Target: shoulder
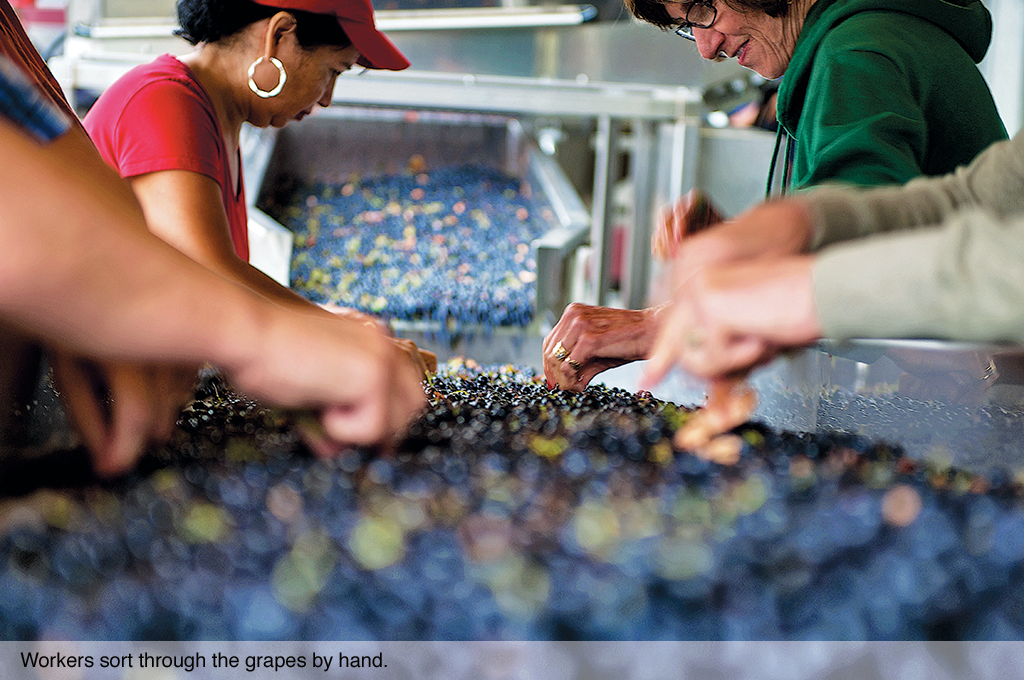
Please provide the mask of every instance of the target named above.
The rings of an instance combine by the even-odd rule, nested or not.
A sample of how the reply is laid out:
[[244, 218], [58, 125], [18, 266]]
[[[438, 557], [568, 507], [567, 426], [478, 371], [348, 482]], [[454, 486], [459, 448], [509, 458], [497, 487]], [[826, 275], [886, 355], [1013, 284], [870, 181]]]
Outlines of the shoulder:
[[131, 70], [101, 95], [87, 115], [84, 122], [87, 130], [101, 152], [125, 177], [165, 169], [198, 169], [207, 174], [215, 173], [216, 164], [222, 155], [218, 121], [209, 99], [185, 66], [172, 57], [165, 57]]
[[149, 95], [159, 93], [169, 97], [175, 96], [187, 101], [207, 101], [207, 97], [187, 66], [170, 55], [164, 55], [153, 62], [134, 68], [119, 80], [115, 88], [127, 94], [135, 94], [143, 92]]
[[152, 127], [162, 121], [167, 121], [177, 127], [191, 128], [215, 126], [213, 109], [209, 99], [185, 65], [169, 54], [149, 63], [133, 68], [118, 80], [100, 96], [85, 118], [86, 127], [92, 135], [100, 128]]
[[948, 43], [951, 48], [957, 45], [956, 39], [934, 23], [916, 15], [883, 9], [873, 9], [854, 13], [829, 28], [821, 39], [820, 49], [834, 54], [839, 53], [867, 52], [890, 55], [895, 57], [918, 55], [925, 49], [932, 54], [941, 49]]

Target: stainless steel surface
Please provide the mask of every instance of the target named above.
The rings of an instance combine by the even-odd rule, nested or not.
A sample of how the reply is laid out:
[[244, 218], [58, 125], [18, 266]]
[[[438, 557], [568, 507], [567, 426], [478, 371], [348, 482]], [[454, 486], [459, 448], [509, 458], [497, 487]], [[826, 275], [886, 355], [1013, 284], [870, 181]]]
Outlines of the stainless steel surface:
[[733, 216], [764, 199], [767, 179], [775, 137], [773, 132], [755, 128], [731, 128], [717, 129], [704, 127], [700, 130], [699, 153], [694, 165], [696, 174], [693, 180], [696, 186], [704, 190], [727, 216]]
[[104, 17], [173, 17], [175, 13], [176, 0], [100, 0], [100, 7]]
[[709, 83], [727, 79], [745, 71], [733, 62], [715, 63], [702, 59], [696, 49], [673, 35], [631, 20], [602, 22], [591, 22], [565, 28], [446, 31], [416, 31], [387, 33], [409, 58], [417, 70], [450, 73], [548, 78], [571, 81], [617, 83], [649, 86], [702, 88]]
[[615, 180], [614, 172], [619, 126], [614, 124], [610, 116], [602, 115], [597, 118], [597, 131], [595, 142], [594, 180], [592, 190], [592, 218], [590, 240], [590, 246], [595, 255], [597, 265], [592, 267], [590, 281], [591, 298], [587, 302], [599, 305], [608, 305], [611, 281], [612, 232], [613, 226], [609, 217], [612, 212], [612, 185]]
[[[535, 197], [550, 204], [558, 224], [532, 244], [538, 265], [538, 293], [533, 334], [537, 334], [542, 321], [558, 314], [569, 301], [565, 277], [569, 261], [588, 235], [589, 214], [554, 160], [542, 153], [517, 119], [486, 114], [333, 107], [278, 131], [258, 131], [246, 151], [252, 160], [245, 168], [256, 206], [263, 205], [283, 183], [344, 181], [351, 173], [380, 174], [402, 172], [413, 155], [422, 156], [428, 167], [470, 163], [494, 168], [529, 181]], [[403, 324], [405, 330], [414, 330], [417, 324]], [[433, 329], [424, 324], [424, 333]]]
[[[760, 395], [755, 418], [778, 430], [813, 433], [846, 432], [893, 444], [912, 456], [939, 468], [950, 465], [987, 475], [1000, 468], [1014, 474], [1024, 472], [1024, 347], [921, 340], [864, 339], [844, 341], [825, 340], [815, 346], [787, 354], [753, 373], [750, 381]], [[685, 405], [699, 405], [704, 401], [705, 383], [677, 371], [653, 391], [657, 397]], [[644, 365], [638, 362], [603, 374], [598, 380], [634, 391]]]
[[[389, 35], [419, 71], [599, 81], [698, 88], [744, 71], [734, 63], [714, 64], [701, 59], [694, 46], [683, 44], [676, 36], [633, 21], [621, 8], [622, 21], [589, 21], [595, 9], [588, 3], [572, 4], [502, 2], [502, 6], [467, 9], [381, 10], [376, 12], [378, 26]], [[90, 42], [75, 48], [71, 51], [124, 56], [180, 51], [189, 47], [171, 35], [174, 28], [174, 0], [70, 0], [67, 12], [69, 25]]]
[[661, 208], [652, 199], [656, 179], [653, 159], [657, 157], [656, 134], [657, 124], [649, 121], [636, 120], [632, 123], [629, 173], [633, 186], [633, 196], [648, 197], [647, 200], [634, 201], [632, 226], [625, 243], [623, 256], [629, 265], [620, 282], [621, 296], [628, 308], [640, 308], [647, 305], [649, 294], [649, 281], [652, 275], [650, 250], [651, 236], [657, 211]]
[[538, 79], [530, 77], [451, 74], [410, 70], [401, 72], [368, 72], [364, 75], [339, 78], [332, 98], [336, 103], [512, 113], [558, 117], [595, 118], [603, 115], [615, 118], [638, 118], [644, 120], [672, 120], [701, 111], [699, 93], [686, 88], [639, 85], [581, 80]]

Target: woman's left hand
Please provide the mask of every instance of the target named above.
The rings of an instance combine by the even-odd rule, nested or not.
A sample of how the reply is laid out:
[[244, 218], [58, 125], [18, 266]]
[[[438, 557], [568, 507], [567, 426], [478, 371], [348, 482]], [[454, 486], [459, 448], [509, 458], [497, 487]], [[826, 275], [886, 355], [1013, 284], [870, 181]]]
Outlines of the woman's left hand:
[[786, 258], [757, 260], [705, 268], [688, 277], [677, 290], [661, 328], [645, 373], [645, 384], [651, 385], [659, 383], [673, 366], [678, 366], [698, 377], [715, 380], [746, 372], [775, 356], [783, 348], [805, 345], [821, 337], [814, 302], [810, 255]]
[[630, 362], [647, 358], [655, 340], [662, 307], [639, 310], [629, 310], [573, 303], [564, 310], [562, 317], [543, 342], [543, 357], [545, 376], [550, 387], [573, 391], [582, 391], [596, 375], [604, 371]]

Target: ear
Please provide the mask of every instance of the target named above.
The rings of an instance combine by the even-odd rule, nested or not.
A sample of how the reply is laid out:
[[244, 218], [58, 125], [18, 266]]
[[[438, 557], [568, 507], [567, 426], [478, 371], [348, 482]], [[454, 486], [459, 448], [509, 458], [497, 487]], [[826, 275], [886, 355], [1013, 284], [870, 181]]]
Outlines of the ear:
[[273, 15], [268, 22], [264, 37], [264, 56], [267, 57], [275, 56], [277, 50], [285, 36], [290, 35], [294, 38], [297, 22], [293, 14], [284, 10]]

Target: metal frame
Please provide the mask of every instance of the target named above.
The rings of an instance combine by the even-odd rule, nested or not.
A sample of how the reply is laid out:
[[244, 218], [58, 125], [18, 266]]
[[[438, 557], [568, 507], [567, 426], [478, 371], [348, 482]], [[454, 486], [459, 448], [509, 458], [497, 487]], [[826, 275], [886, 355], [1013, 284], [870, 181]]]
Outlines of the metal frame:
[[[506, 50], [514, 63], [522, 59], [527, 76], [483, 75], [437, 71], [371, 72], [339, 79], [333, 99], [336, 104], [503, 113], [511, 116], [583, 121], [597, 128], [592, 140], [594, 157], [590, 243], [598, 257], [589, 274], [583, 301], [599, 304], [615, 303], [638, 309], [646, 303], [652, 269], [648, 244], [655, 210], [696, 184], [695, 162], [703, 107], [698, 87], [629, 83], [635, 70], [642, 67], [645, 81], [702, 83], [704, 63], [692, 51], [679, 51], [677, 41], [629, 23], [579, 25], [594, 15], [591, 5], [557, 5], [541, 7], [508, 7], [465, 10], [422, 10], [378, 12], [377, 24], [423, 53], [424, 44], [434, 45], [450, 59], [459, 54], [477, 54], [483, 43], [489, 53]], [[101, 16], [100, 0], [72, 0], [68, 17], [74, 29], [68, 37], [64, 55], [51, 61], [51, 67], [73, 105], [79, 89], [102, 91], [132, 67], [162, 52], [187, 52], [191, 47], [172, 35], [174, 24], [165, 20], [122, 20]], [[621, 297], [614, 300], [611, 289], [612, 193], [626, 153], [637, 196], [633, 231], [625, 249]], [[638, 49], [650, 54], [652, 59], [636, 61], [632, 55]], [[609, 67], [624, 60], [628, 75]], [[533, 54], [524, 55], [514, 51], [532, 43]], [[613, 61], [602, 58], [608, 50], [621, 56]], [[485, 65], [470, 56], [467, 68]], [[602, 75], [617, 79], [615, 83], [598, 80]], [[470, 51], [453, 48], [452, 40]], [[485, 64], [501, 71], [501, 64]], [[658, 54], [666, 49], [671, 58]]]
[[[592, 196], [590, 246], [600, 255], [597, 266], [590, 271], [590, 303], [605, 305], [611, 301], [611, 242], [614, 226], [611, 221], [611, 189], [617, 177], [616, 169], [623, 153], [629, 153], [630, 173], [636, 183], [638, 198], [633, 232], [626, 251], [621, 301], [630, 308], [640, 308], [647, 302], [650, 274], [649, 243], [655, 208], [695, 185], [697, 148], [703, 107], [699, 94], [692, 89], [513, 77], [484, 77], [428, 72], [382, 72], [367, 78], [353, 78], [338, 82], [332, 101], [341, 104], [470, 110], [522, 115], [595, 120], [596, 126], [594, 141], [595, 161]], [[621, 143], [628, 135], [631, 145]], [[669, 168], [667, 175], [658, 168]]]

